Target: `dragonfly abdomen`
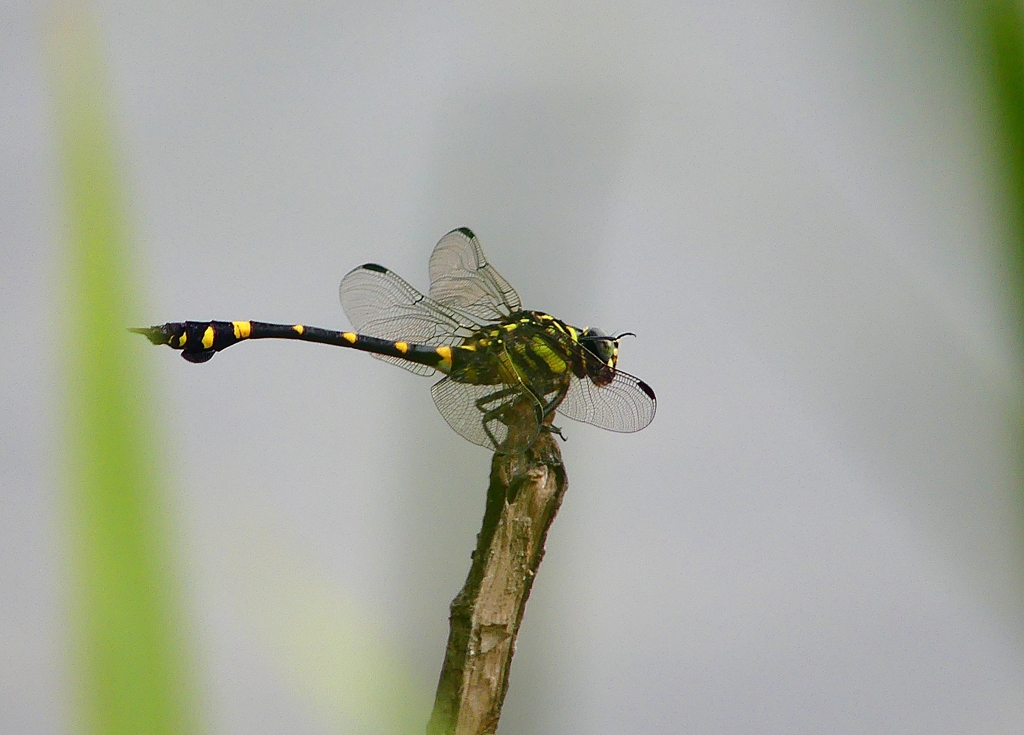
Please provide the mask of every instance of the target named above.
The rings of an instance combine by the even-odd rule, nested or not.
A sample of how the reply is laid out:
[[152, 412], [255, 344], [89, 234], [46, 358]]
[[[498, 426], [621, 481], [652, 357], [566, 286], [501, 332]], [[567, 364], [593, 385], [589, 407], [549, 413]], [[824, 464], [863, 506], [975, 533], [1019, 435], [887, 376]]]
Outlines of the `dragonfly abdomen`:
[[218, 352], [242, 341], [253, 339], [287, 339], [339, 346], [401, 359], [435, 368], [447, 373], [451, 365], [451, 348], [444, 346], [434, 346], [382, 339], [349, 331], [337, 331], [297, 324], [290, 325], [250, 321], [188, 321], [184, 322], [171, 322], [147, 328], [135, 328], [130, 331], [145, 335], [153, 344], [169, 346], [181, 352], [183, 358], [194, 363], [206, 362]]

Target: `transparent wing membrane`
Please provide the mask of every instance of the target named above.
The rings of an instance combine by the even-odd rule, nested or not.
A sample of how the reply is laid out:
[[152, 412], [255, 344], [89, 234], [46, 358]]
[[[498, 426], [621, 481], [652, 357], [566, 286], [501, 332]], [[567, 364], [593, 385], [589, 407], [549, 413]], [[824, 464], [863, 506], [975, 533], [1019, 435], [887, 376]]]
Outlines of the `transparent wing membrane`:
[[652, 389], [643, 381], [625, 372], [616, 370], [614, 377], [608, 385], [598, 386], [586, 377], [574, 379], [558, 409], [559, 413], [571, 419], [616, 432], [629, 433], [644, 429], [653, 419], [656, 408], [656, 400]]
[[488, 264], [477, 239], [468, 228], [460, 228], [450, 232], [439, 241], [430, 258], [429, 270], [431, 279], [430, 296], [438, 302], [462, 312], [484, 323], [494, 322], [522, 309], [520, 297], [507, 281], [492, 267]]
[[533, 443], [540, 431], [539, 421], [533, 420], [525, 428], [520, 420], [519, 433], [524, 437], [513, 447], [507, 446], [509, 431], [509, 412], [516, 401], [522, 397], [522, 392], [517, 386], [495, 385], [477, 385], [457, 382], [447, 377], [432, 386], [431, 393], [438, 410], [452, 429], [469, 441], [495, 451], [520, 451]]
[[[374, 264], [368, 264], [354, 269], [343, 278], [339, 289], [340, 299], [345, 312], [357, 332], [384, 339], [432, 345], [450, 345], [459, 343], [479, 328], [477, 324], [421, 293], [392, 271]], [[434, 368], [394, 357], [373, 355], [380, 359], [421, 375], [433, 375]]]

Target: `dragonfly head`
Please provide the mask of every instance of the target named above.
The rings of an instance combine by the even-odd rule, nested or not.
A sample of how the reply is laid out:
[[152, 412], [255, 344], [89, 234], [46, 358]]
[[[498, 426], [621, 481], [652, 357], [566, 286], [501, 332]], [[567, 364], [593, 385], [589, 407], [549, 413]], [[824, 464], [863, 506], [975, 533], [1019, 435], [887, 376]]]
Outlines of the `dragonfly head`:
[[588, 327], [581, 332], [579, 340], [588, 350], [600, 360], [601, 364], [615, 370], [617, 363], [619, 342], [622, 337], [636, 335], [630, 332], [622, 333], [615, 336], [608, 335], [598, 328]]

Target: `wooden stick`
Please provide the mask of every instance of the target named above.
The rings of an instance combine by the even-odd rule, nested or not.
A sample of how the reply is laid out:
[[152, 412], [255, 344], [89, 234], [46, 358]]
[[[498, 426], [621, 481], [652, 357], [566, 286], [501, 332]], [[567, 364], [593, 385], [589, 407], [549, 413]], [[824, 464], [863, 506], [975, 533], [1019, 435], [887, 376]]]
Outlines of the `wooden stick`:
[[496, 732], [505, 694], [518, 631], [536, 572], [543, 557], [546, 536], [568, 486], [559, 448], [549, 432], [544, 431], [526, 454], [493, 455], [486, 509], [466, 584], [450, 605], [450, 636], [437, 689], [433, 712], [427, 727], [427, 735], [482, 735]]

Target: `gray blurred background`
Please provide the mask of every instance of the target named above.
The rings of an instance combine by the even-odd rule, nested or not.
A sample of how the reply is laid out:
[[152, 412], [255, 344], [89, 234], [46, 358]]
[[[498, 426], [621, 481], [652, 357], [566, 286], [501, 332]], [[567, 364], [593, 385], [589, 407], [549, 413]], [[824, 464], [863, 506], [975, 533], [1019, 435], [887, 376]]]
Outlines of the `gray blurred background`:
[[[658, 392], [658, 417], [643, 433], [619, 436], [564, 420], [569, 487], [521, 631], [500, 733], [1024, 733], [1024, 579], [1018, 506], [1022, 349], [1008, 295], [984, 81], [974, 63], [977, 32], [970, 12], [915, 3], [576, 4], [176, 3], [98, 2], [137, 249], [141, 325], [181, 319], [254, 319], [346, 327], [336, 284], [356, 264], [379, 261], [425, 290], [427, 258], [438, 237], [468, 225], [526, 305], [574, 323], [639, 334], [624, 342], [620, 364]], [[451, 433], [431, 403], [428, 381], [356, 353], [288, 342], [243, 345], [197, 367], [139, 341], [154, 371], [171, 505], [211, 733], [360, 733], [386, 730], [366, 708], [387, 698], [362, 681], [369, 659], [401, 673], [403, 699], [425, 724], [447, 635], [447, 605], [464, 580], [483, 509], [489, 454]], [[61, 212], [44, 52], [47, 12], [25, 1], [0, 10], [0, 518], [0, 732], [57, 733], [67, 729], [58, 405], [61, 312]]]

